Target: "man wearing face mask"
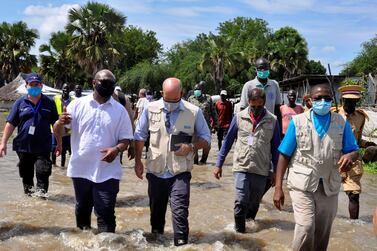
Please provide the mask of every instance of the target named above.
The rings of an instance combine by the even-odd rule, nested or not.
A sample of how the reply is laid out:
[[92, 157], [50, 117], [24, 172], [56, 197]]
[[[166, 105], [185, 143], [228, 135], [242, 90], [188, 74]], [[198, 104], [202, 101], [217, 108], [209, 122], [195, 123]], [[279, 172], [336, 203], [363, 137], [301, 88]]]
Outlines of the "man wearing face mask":
[[[135, 130], [135, 144], [136, 148], [135, 165], [135, 173], [138, 178], [143, 179], [144, 165], [141, 161], [142, 150], [149, 133], [150, 133], [150, 145], [146, 162], [147, 172], [149, 202], [151, 214], [150, 220], [151, 226], [151, 232], [155, 234], [163, 234], [164, 230], [167, 205], [170, 198], [170, 204], [172, 215], [174, 235], [174, 245], [178, 246], [187, 244], [189, 231], [188, 216], [191, 172], [193, 166], [195, 150], [207, 147], [211, 141], [211, 134], [202, 112], [199, 108], [186, 101], [182, 100], [182, 88], [181, 81], [176, 78], [168, 78], [163, 83], [163, 99], [158, 100], [150, 103], [143, 111], [140, 119]], [[172, 139], [182, 139], [180, 144], [171, 145]]]
[[267, 59], [262, 57], [257, 59], [255, 63], [257, 76], [252, 80], [245, 83], [242, 90], [240, 103], [241, 109], [245, 109], [248, 105], [248, 91], [257, 87], [263, 89], [266, 94], [266, 103], [265, 105], [267, 110], [276, 115], [279, 123], [281, 122], [280, 106], [282, 102], [279, 85], [277, 81], [269, 79], [270, 71], [269, 63]]
[[[7, 118], [7, 122], [5, 126], [0, 146], [0, 157], [6, 155], [7, 151], [7, 143], [15, 128], [18, 127], [18, 132], [13, 141], [13, 150], [17, 152], [19, 159], [18, 167], [20, 176], [22, 180], [25, 194], [31, 196], [35, 190], [37, 195], [43, 196], [48, 190], [52, 166], [50, 158], [52, 143], [51, 125], [53, 125], [58, 118], [58, 114], [54, 102], [49, 98], [41, 93], [43, 85], [41, 77], [35, 73], [30, 73], [23, 76], [26, 82], [25, 86], [28, 94], [18, 99], [14, 104], [10, 113]], [[36, 188], [34, 190], [34, 168], [37, 181]]]
[[91, 214], [94, 206], [95, 213], [97, 217], [98, 232], [115, 232], [116, 223], [115, 218], [115, 208], [116, 198], [119, 191], [119, 183], [121, 178], [122, 172], [119, 156], [128, 146], [133, 137], [132, 125], [128, 114], [126, 110], [123, 106], [112, 98], [116, 83], [115, 77], [111, 71], [107, 70], [102, 70], [95, 74], [93, 82], [94, 91], [93, 94], [80, 98], [69, 104], [66, 111], [61, 114], [58, 121], [54, 125], [54, 131], [57, 141], [57, 154], [61, 153], [62, 137], [65, 127], [71, 128], [71, 140], [72, 154], [68, 166], [67, 175], [72, 178], [75, 194], [76, 203], [75, 207], [76, 223], [77, 227], [81, 229], [87, 229], [91, 228]]
[[[339, 110], [339, 114], [341, 114], [350, 124], [355, 137], [360, 148], [365, 148], [375, 145], [373, 142], [369, 142], [362, 139], [362, 133], [365, 122], [368, 117], [364, 111], [360, 109], [356, 109], [357, 102], [360, 100], [361, 96], [362, 87], [357, 85], [349, 85], [347, 86], [343, 86], [339, 88], [342, 97], [343, 105]], [[350, 219], [358, 219], [359, 213], [359, 196], [361, 192], [361, 183], [360, 181], [363, 173], [362, 160], [356, 160], [352, 165], [350, 170], [341, 173], [342, 178], [343, 188], [349, 199], [349, 209]]]
[[[57, 110], [59, 116], [63, 112], [64, 106], [65, 108], [69, 105], [68, 104], [74, 99], [69, 96], [69, 87], [68, 83], [64, 83], [62, 87], [62, 94], [60, 95], [55, 95], [54, 98], [53, 97]], [[66, 129], [63, 135], [62, 142], [61, 163], [61, 167], [65, 167], [66, 155], [67, 150], [70, 154], [71, 153], [70, 142], [70, 134], [68, 129]], [[52, 164], [55, 165], [56, 163], [56, 156], [55, 152], [56, 148], [56, 140], [54, 136], [53, 137], [52, 158]]]
[[336, 113], [330, 112], [332, 101], [332, 94], [329, 86], [325, 84], [313, 86], [311, 91], [312, 109], [306, 112], [293, 117], [289, 125], [284, 138], [279, 148], [280, 154], [277, 167], [275, 192], [273, 199], [275, 205], [280, 211], [284, 203], [284, 195], [282, 187], [282, 180], [287, 167], [290, 168], [287, 183], [293, 207], [295, 222], [295, 226], [293, 242], [293, 250], [318, 251], [327, 250], [332, 224], [337, 212], [338, 202], [338, 196], [341, 184], [340, 172], [347, 171], [358, 158], [358, 146], [350, 125], [342, 116]]
[[[211, 128], [216, 130], [218, 127], [218, 121], [217, 116], [212, 100], [210, 96], [204, 93], [204, 83], [202, 80], [199, 84], [195, 85], [194, 90], [194, 95], [190, 96], [188, 100], [188, 102], [189, 102], [194, 105], [199, 107], [202, 111], [208, 126]], [[195, 155], [194, 162], [195, 164], [199, 164], [199, 163], [203, 165], [206, 164], [210, 150], [210, 144], [207, 148], [203, 148], [203, 150], [202, 157], [200, 161], [199, 160], [198, 152], [196, 150]]]
[[231, 102], [227, 100], [227, 91], [223, 89], [220, 93], [220, 95], [221, 99], [216, 102], [215, 107], [217, 113], [218, 121], [219, 126], [217, 132], [218, 142], [218, 146], [219, 150], [221, 149], [223, 138], [226, 137], [232, 118], [233, 112], [232, 104]]
[[[280, 142], [280, 130], [275, 116], [264, 107], [266, 98], [264, 91], [258, 87], [250, 90], [248, 95], [249, 107], [236, 114], [233, 118], [227, 135], [219, 153], [214, 171], [215, 178], [220, 179], [222, 175], [222, 167], [226, 157], [231, 148], [236, 137], [238, 137], [234, 151], [233, 171], [235, 180], [235, 190], [236, 194], [234, 210], [235, 231], [245, 233], [245, 222], [247, 219], [254, 220], [259, 207], [260, 202], [263, 196], [270, 169], [270, 163], [272, 162], [275, 171], [279, 153], [277, 149]], [[256, 212], [250, 216], [250, 212]]]

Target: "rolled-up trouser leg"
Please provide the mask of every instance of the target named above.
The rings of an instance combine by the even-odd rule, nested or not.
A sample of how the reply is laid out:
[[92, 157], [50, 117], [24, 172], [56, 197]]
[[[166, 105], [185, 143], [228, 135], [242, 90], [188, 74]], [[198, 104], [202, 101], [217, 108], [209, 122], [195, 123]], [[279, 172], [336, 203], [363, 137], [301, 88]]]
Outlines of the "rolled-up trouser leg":
[[36, 158], [34, 154], [17, 152], [19, 159], [18, 168], [19, 166], [19, 174], [22, 179], [24, 189], [24, 193], [27, 195], [31, 195], [33, 191], [34, 184], [33, 180], [34, 176], [34, 165], [36, 161]]
[[37, 159], [35, 163], [36, 173], [37, 185], [37, 189], [44, 193], [47, 193], [49, 185], [49, 177], [51, 174], [52, 164], [50, 158], [50, 154], [48, 153], [44, 153], [46, 154], [39, 154], [37, 155]]
[[265, 189], [268, 177], [256, 174], [248, 174], [249, 177], [250, 175], [249, 190], [249, 204], [248, 211], [246, 215], [246, 219], [250, 219], [254, 220], [259, 209], [260, 203], [264, 194]]
[[152, 230], [150, 231], [153, 233], [157, 233], [164, 234], [165, 218], [169, 196], [170, 186], [168, 184], [172, 182], [172, 178], [166, 179], [160, 178], [148, 172], [146, 175], [148, 182], [148, 191], [150, 211], [150, 221]]
[[119, 191], [119, 179], [110, 179], [100, 183], [93, 183], [93, 204], [95, 213], [97, 217], [98, 232], [110, 232], [115, 233], [116, 223], [115, 210], [116, 198]]
[[172, 183], [170, 197], [170, 204], [171, 208], [173, 225], [174, 235], [174, 244], [177, 246], [187, 244], [188, 240], [189, 228], [189, 224], [188, 220], [189, 210], [190, 188], [191, 173], [186, 172], [176, 175], [174, 178], [174, 182]]
[[76, 202], [75, 207], [76, 224], [78, 228], [82, 229], [91, 227], [91, 214], [93, 206], [93, 182], [89, 180], [82, 178], [72, 178], [74, 189]]
[[323, 185], [321, 181], [318, 186], [317, 190], [314, 194], [315, 204], [315, 233], [314, 250], [319, 251], [326, 251], [328, 245], [333, 221], [335, 219], [338, 206], [338, 194], [330, 196], [326, 196]]
[[294, 236], [293, 240], [292, 247], [294, 251], [314, 251], [314, 247], [315, 235], [314, 237], [315, 229], [315, 206], [314, 193], [310, 192], [306, 192], [295, 190], [290, 190], [290, 196], [292, 200], [292, 204], [294, 212], [295, 225]]
[[243, 172], [234, 172], [235, 194], [234, 212], [235, 224], [235, 230], [238, 232], [244, 233], [245, 231], [245, 226], [246, 214], [249, 206], [250, 190], [249, 191], [250, 183], [250, 178], [247, 173]]

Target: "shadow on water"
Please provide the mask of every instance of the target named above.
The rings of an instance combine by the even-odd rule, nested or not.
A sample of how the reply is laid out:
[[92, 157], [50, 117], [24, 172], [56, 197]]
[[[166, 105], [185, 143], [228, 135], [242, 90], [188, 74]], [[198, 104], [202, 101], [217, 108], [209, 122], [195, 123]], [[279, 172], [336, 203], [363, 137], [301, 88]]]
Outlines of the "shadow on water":
[[47, 199], [50, 201], [66, 204], [71, 205], [75, 204], [75, 197], [73, 195], [61, 194], [50, 194]]
[[28, 224], [23, 223], [3, 222], [2, 222], [0, 226], [0, 241], [4, 241], [10, 239], [14, 237], [20, 236], [35, 235], [46, 233], [53, 235], [58, 235], [63, 232], [70, 232], [74, 233], [78, 231], [77, 229], [73, 228], [67, 228], [54, 226], [44, 227], [39, 227]]
[[206, 190], [211, 189], [220, 188], [221, 186], [220, 184], [211, 182], [191, 182], [191, 187], [194, 187], [204, 189], [208, 189]]
[[120, 198], [117, 198], [116, 207], [149, 207], [149, 199], [147, 195], [135, 195], [131, 196], [128, 196]]

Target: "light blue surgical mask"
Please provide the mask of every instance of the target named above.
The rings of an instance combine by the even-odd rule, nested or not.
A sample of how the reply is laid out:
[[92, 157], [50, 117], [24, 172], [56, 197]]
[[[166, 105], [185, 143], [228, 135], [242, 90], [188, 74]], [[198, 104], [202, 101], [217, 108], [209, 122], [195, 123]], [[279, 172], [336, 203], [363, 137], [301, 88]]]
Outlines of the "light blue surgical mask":
[[166, 109], [170, 112], [174, 111], [179, 108], [180, 102], [180, 100], [176, 102], [168, 102], [164, 100], [163, 103], [164, 101], [164, 105]]
[[28, 94], [31, 96], [35, 97], [41, 94], [42, 90], [42, 88], [35, 86], [31, 87], [28, 87], [27, 90]]
[[332, 102], [330, 101], [325, 101], [325, 99], [321, 99], [323, 100], [313, 101], [312, 104], [312, 108], [315, 113], [319, 115], [323, 116], [329, 113], [330, 111]]
[[269, 77], [270, 73], [270, 72], [269, 70], [265, 70], [263, 71], [257, 71], [257, 77], [261, 79], [267, 79]]
[[202, 95], [202, 91], [200, 90], [194, 90], [194, 94], [196, 97], [200, 97]]

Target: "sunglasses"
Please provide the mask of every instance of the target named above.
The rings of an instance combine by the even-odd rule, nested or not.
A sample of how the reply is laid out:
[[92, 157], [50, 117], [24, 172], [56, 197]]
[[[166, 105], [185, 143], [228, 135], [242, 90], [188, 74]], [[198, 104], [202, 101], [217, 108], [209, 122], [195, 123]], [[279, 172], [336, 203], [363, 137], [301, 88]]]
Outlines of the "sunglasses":
[[329, 96], [319, 96], [314, 98], [313, 97], [313, 101], [321, 101], [322, 99], [326, 101], [327, 102], [329, 102], [333, 100], [333, 98]]

